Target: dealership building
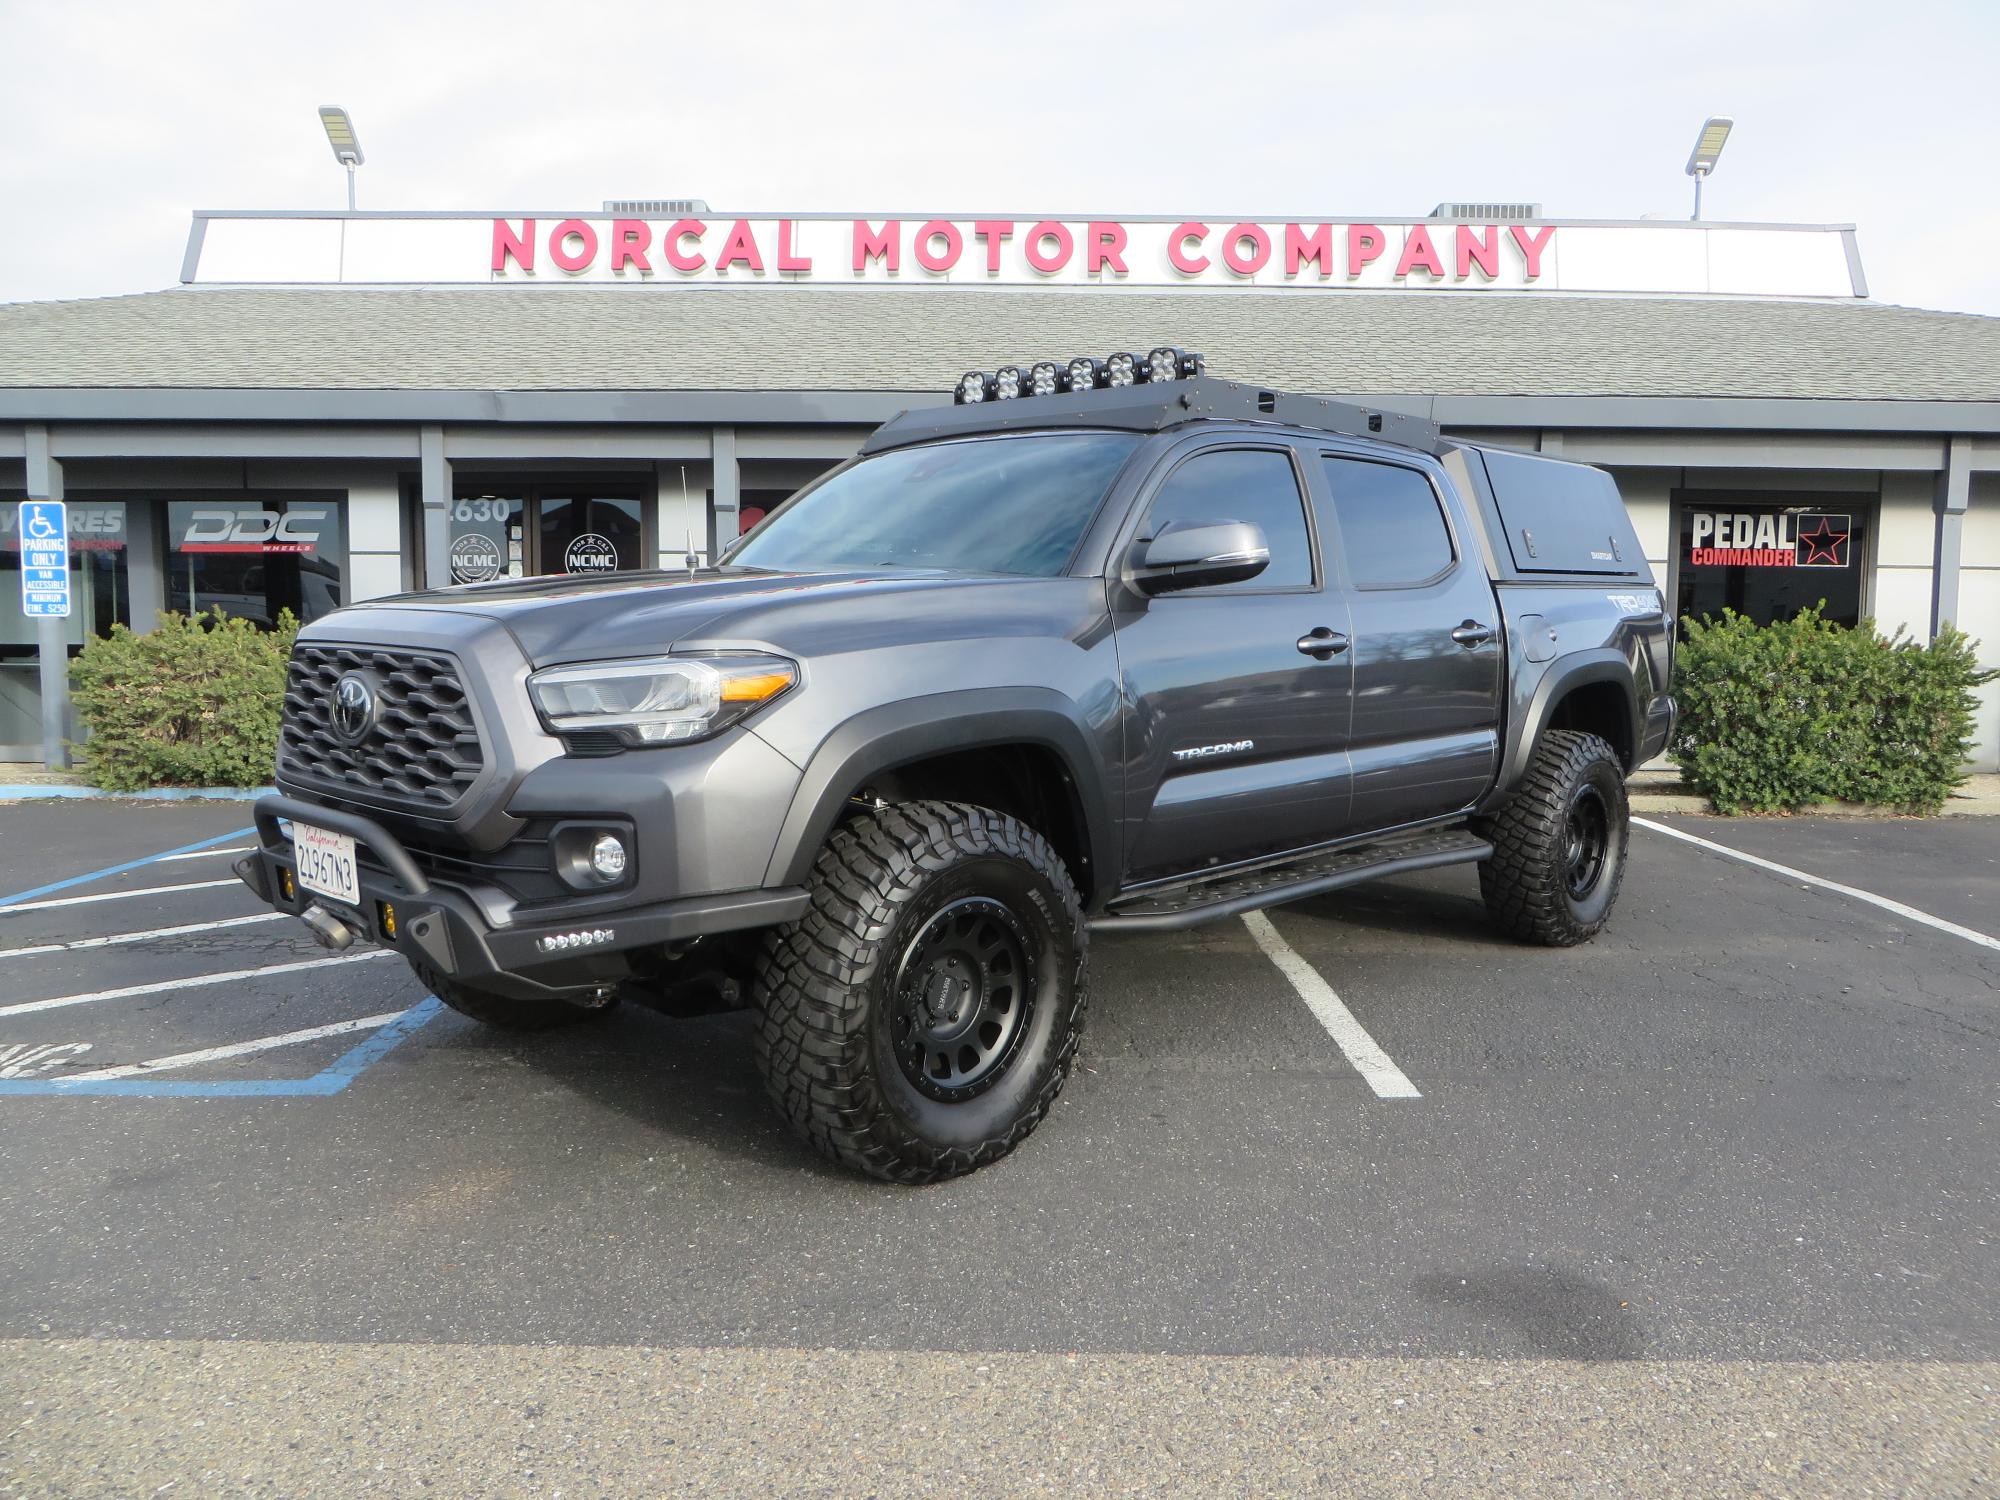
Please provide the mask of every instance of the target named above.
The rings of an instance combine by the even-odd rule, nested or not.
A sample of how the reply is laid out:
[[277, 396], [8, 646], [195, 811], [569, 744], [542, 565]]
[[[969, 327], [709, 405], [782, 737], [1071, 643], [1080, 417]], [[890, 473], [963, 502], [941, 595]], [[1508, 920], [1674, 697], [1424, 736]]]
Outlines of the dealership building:
[[[0, 306], [0, 498], [68, 501], [75, 608], [64, 624], [70, 651], [120, 621], [144, 630], [161, 610], [220, 610], [264, 622], [410, 588], [500, 576], [668, 567], [707, 557], [903, 408], [945, 402], [960, 373], [1013, 360], [1177, 346], [1204, 352], [1210, 373], [1432, 417], [1449, 433], [1600, 464], [1615, 473], [1660, 582], [1680, 615], [1734, 608], [1766, 620], [1824, 599], [1828, 615], [1925, 636], [1954, 622], [2000, 667], [2000, 320], [1872, 302], [1851, 226], [1547, 220], [1532, 205], [1444, 204], [1426, 218], [1314, 221], [716, 214], [694, 203], [641, 203], [581, 214], [197, 213], [177, 287], [135, 296]], [[0, 760], [42, 760], [49, 732], [36, 624], [23, 616], [14, 504], [4, 504], [0, 530]], [[1976, 765], [2000, 770], [2000, 690], [1987, 688]]]

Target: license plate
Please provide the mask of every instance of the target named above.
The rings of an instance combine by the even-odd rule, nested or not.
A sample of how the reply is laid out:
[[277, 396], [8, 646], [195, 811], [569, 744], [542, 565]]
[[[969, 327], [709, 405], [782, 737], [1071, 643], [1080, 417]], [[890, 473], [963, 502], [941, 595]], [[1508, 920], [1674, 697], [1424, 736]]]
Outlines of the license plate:
[[351, 837], [294, 821], [292, 828], [297, 881], [303, 888], [350, 905], [358, 905], [360, 900], [355, 840]]

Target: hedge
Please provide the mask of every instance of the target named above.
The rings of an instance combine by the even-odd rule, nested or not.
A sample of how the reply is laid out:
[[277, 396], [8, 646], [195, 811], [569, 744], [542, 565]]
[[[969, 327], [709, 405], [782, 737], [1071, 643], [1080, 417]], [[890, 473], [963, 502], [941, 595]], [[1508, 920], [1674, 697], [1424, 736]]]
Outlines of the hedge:
[[142, 636], [119, 624], [109, 636], [90, 640], [71, 667], [73, 701], [89, 735], [79, 750], [84, 778], [102, 789], [125, 791], [161, 786], [259, 787], [272, 779], [287, 663], [299, 623], [287, 610], [273, 631], [217, 611], [202, 615], [160, 614], [158, 628]]
[[1681, 714], [1671, 750], [1685, 780], [1723, 813], [1793, 811], [1829, 800], [1881, 805], [1916, 813], [1936, 813], [1963, 779], [1974, 732], [1975, 687], [1999, 674], [1979, 669], [1970, 638], [1948, 626], [1930, 645], [1880, 634], [1870, 620], [1854, 630], [1835, 625], [1811, 609], [1791, 620], [1761, 626], [1727, 609], [1720, 619], [1687, 622], [1677, 654], [1674, 692]]

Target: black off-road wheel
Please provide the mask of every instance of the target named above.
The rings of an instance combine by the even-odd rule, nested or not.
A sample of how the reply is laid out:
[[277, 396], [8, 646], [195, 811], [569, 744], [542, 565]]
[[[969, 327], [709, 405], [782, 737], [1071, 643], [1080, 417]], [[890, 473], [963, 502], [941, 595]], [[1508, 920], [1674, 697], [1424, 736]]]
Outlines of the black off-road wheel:
[[1044, 1118], [1068, 1077], [1080, 1039], [1087, 1001], [1087, 933], [1077, 892], [1060, 858], [1038, 833], [1002, 813], [967, 804], [926, 801], [895, 805], [843, 824], [819, 853], [810, 882], [811, 904], [802, 919], [766, 934], [757, 959], [755, 1056], [776, 1109], [806, 1142], [833, 1161], [885, 1180], [917, 1185], [960, 1175], [1001, 1158], [1027, 1137]]
[[1478, 829], [1494, 844], [1495, 854], [1479, 866], [1482, 897], [1499, 929], [1524, 942], [1553, 947], [1573, 946], [1589, 940], [1603, 928], [1615, 903], [1624, 870], [1629, 834], [1629, 810], [1623, 766], [1610, 745], [1598, 736], [1564, 729], [1545, 732], [1523, 781], [1501, 810]]
[[452, 1010], [496, 1029], [522, 1033], [543, 1032], [574, 1025], [604, 1013], [612, 1006], [585, 1007], [554, 999], [528, 999], [506, 996], [464, 985], [443, 976], [413, 958], [410, 966], [428, 990]]

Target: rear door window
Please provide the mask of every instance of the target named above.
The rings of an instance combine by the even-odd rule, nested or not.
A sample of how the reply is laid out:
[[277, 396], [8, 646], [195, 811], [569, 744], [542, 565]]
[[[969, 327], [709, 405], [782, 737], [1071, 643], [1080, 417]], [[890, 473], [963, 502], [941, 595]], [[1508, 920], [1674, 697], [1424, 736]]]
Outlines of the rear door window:
[[1456, 558], [1451, 535], [1433, 485], [1421, 472], [1396, 465], [1325, 455], [1324, 464], [1341, 554], [1350, 581], [1359, 589], [1407, 587], [1431, 581], [1449, 569]]

